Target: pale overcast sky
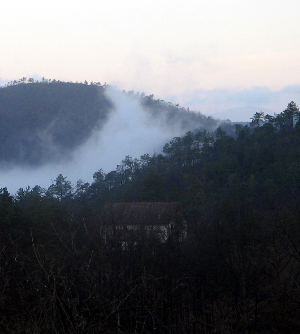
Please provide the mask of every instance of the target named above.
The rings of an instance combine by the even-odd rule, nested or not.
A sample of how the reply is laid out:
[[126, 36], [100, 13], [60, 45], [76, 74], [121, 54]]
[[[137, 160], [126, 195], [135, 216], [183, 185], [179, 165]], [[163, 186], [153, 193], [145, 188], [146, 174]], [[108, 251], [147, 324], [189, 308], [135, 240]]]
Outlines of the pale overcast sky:
[[4, 2], [1, 6], [0, 19], [1, 38], [0, 61], [0, 79], [2, 83], [25, 76], [39, 78], [43, 77], [69, 81], [95, 81], [106, 82], [122, 89], [140, 91], [177, 102], [186, 107], [192, 107], [206, 113], [220, 112], [226, 109], [250, 106], [272, 109], [278, 113], [291, 99], [300, 105], [300, 0], [294, 0], [238, 0], [208, 0], [204, 1], [188, 0], [156, 0], [148, 1], [138, 0], [79, 1], [59, 0], [44, 1], [30, 0], [24, 1], [13, 0]]

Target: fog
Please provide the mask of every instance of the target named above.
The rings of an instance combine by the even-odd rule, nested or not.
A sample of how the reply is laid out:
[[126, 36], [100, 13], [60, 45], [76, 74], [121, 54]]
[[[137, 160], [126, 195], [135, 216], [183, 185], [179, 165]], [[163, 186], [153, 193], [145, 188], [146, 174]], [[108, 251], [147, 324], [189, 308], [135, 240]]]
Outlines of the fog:
[[206, 115], [210, 115], [215, 118], [226, 119], [236, 122], [249, 122], [251, 117], [257, 112], [263, 111], [267, 114], [274, 115], [274, 113], [278, 114], [284, 110], [290, 101], [294, 101], [299, 104], [300, 98], [300, 84], [295, 84], [293, 85], [289, 85], [277, 90], [273, 90], [265, 86], [256, 86], [249, 88], [240, 88], [231, 89], [227, 88], [203, 89], [198, 89], [184, 92], [180, 94], [164, 97], [169, 101], [187, 106], [188, 106], [193, 110], [199, 110]]
[[13, 194], [20, 188], [33, 187], [37, 185], [47, 189], [59, 173], [66, 177], [73, 184], [80, 179], [86, 182], [92, 182], [93, 173], [101, 169], [107, 173], [115, 169], [118, 164], [128, 155], [133, 158], [137, 158], [146, 153], [152, 155], [156, 152], [160, 152], [164, 144], [174, 137], [184, 135], [188, 130], [192, 130], [198, 125], [194, 124], [189, 124], [184, 128], [181, 127], [180, 122], [171, 124], [165, 119], [163, 114], [158, 117], [151, 119], [150, 113], [144, 110], [141, 106], [137, 98], [133, 98], [123, 93], [111, 88], [106, 91], [107, 97], [114, 103], [114, 108], [103, 128], [94, 131], [87, 141], [72, 153], [68, 161], [57, 163], [52, 162], [40, 167], [16, 166], [10, 166], [2, 169], [0, 173], [0, 187], [7, 187], [9, 192]]

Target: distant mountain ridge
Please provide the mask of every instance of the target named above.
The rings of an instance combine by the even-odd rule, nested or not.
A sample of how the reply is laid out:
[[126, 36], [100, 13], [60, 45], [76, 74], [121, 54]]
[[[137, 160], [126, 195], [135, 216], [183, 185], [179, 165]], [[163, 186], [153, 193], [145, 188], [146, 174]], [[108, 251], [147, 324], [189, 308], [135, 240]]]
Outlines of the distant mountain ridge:
[[215, 118], [224, 119], [228, 119], [233, 122], [246, 122], [246, 120], [251, 121], [250, 118], [257, 112], [264, 112], [264, 114], [269, 114], [273, 116], [274, 112], [268, 109], [249, 105], [248, 106], [242, 107], [231, 108], [217, 113], [214, 113], [211, 115]]
[[71, 150], [83, 143], [93, 128], [102, 126], [112, 106], [111, 102], [105, 97], [103, 87], [73, 83], [54, 82], [52, 83], [33, 83], [13, 85], [0, 89], [0, 152], [1, 160], [10, 163], [23, 163], [33, 165], [38, 165], [50, 160], [60, 159]]
[[[102, 129], [109, 117], [110, 112], [114, 109], [114, 102], [107, 97], [106, 90], [109, 86], [98, 83], [83, 83], [63, 82], [55, 80], [45, 80], [38, 82], [32, 79], [24, 78], [18, 81], [13, 81], [0, 89], [0, 163], [38, 166], [51, 161], [60, 161], [67, 158], [73, 151], [87, 140], [95, 129]], [[141, 100], [141, 108], [148, 111], [153, 118], [161, 118], [167, 127], [175, 123], [184, 130], [189, 131], [191, 127], [203, 130], [213, 131], [220, 122], [199, 113], [192, 112], [186, 109], [161, 100], [156, 100], [153, 95], [137, 94], [122, 91], [129, 97]]]

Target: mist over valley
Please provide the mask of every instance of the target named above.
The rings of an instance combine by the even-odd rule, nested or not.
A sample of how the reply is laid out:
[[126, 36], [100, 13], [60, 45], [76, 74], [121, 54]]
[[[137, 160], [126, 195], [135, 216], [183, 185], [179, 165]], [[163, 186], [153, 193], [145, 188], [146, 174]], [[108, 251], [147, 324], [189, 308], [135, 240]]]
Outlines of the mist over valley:
[[36, 333], [161, 333], [169, 334], [226, 333], [262, 333], [281, 332], [298, 333], [300, 327], [299, 316], [300, 230], [299, 226], [300, 180], [300, 110], [292, 100], [284, 111], [273, 116], [258, 110], [246, 124], [219, 121], [148, 95], [120, 91], [107, 85], [52, 82], [25, 82], [0, 89], [1, 165], [0, 207], [1, 239], [1, 298], [0, 327], [7, 333]]
[[[1, 141], [0, 152], [0, 187], [6, 187], [12, 192], [16, 192], [19, 188], [32, 187], [39, 185], [47, 188], [58, 174], [62, 174], [73, 183], [80, 179], [91, 182], [93, 173], [100, 169], [108, 172], [115, 170], [117, 166], [125, 156], [137, 158], [146, 153], [150, 154], [159, 153], [164, 145], [175, 136], [181, 136], [190, 131], [213, 131], [220, 125], [220, 121], [171, 103], [155, 99], [153, 95], [148, 96], [143, 93], [139, 93], [120, 91], [116, 88], [98, 83], [75, 83], [44, 79], [40, 82], [24, 78], [18, 81], [14, 81], [0, 89], [0, 137]], [[228, 121], [224, 126], [229, 127]]]
[[0, 119], [0, 334], [200, 334], [300, 334], [300, 146], [300, 42], [300, 1], [152, 1], [146, 5], [143, 1], [32, 1], [4, 1], [1, 6]]

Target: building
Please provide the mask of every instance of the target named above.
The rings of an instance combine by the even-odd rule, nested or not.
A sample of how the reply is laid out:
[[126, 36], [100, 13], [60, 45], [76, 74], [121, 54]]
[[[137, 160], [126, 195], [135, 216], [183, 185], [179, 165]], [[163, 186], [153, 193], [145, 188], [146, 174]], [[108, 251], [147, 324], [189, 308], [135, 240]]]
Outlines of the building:
[[105, 239], [106, 240], [113, 238], [122, 244], [123, 249], [126, 249], [130, 244], [134, 244], [142, 238], [154, 238], [163, 244], [171, 237], [176, 238], [180, 243], [186, 236], [187, 231], [186, 222], [184, 221], [180, 204], [176, 202], [135, 202], [133, 203], [115, 203], [107, 204], [104, 206], [100, 215], [101, 222], [104, 229]]

